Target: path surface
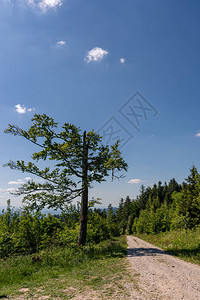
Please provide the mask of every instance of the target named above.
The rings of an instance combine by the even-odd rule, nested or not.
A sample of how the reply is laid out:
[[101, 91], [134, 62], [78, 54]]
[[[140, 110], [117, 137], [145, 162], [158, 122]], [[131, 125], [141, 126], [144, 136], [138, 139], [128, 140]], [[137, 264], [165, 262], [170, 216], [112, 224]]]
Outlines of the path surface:
[[133, 236], [127, 236], [128, 244], [128, 257], [130, 264], [131, 271], [136, 277], [138, 274], [138, 291], [133, 290], [131, 294], [131, 299], [138, 300], [148, 299], [161, 300], [177, 300], [181, 299], [194, 300], [200, 300], [200, 266], [185, 262], [168, 254], [159, 248]]

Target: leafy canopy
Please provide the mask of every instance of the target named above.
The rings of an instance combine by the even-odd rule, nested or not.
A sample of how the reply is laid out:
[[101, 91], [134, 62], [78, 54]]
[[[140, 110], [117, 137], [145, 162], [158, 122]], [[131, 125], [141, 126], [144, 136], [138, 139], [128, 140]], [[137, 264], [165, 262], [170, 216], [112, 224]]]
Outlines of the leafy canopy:
[[[25, 195], [23, 201], [32, 208], [42, 208], [46, 206], [49, 208], [63, 208], [66, 204], [82, 194], [83, 188], [81, 184], [83, 177], [83, 167], [85, 151], [83, 145], [83, 135], [80, 128], [70, 123], [66, 123], [62, 126], [62, 130], [58, 133], [58, 123], [52, 118], [45, 115], [35, 114], [32, 120], [32, 125], [28, 130], [24, 130], [15, 125], [9, 125], [5, 132], [17, 136], [21, 136], [39, 147], [41, 151], [33, 153], [31, 162], [25, 163], [22, 159], [15, 162], [11, 161], [4, 165], [16, 170], [29, 173], [43, 179], [43, 182], [31, 180], [21, 186], [16, 193], [18, 195]], [[123, 159], [119, 150], [119, 140], [112, 147], [101, 145], [100, 143], [102, 139], [99, 135], [92, 130], [86, 133], [86, 137], [85, 141], [88, 152], [87, 161], [87, 187], [90, 188], [93, 181], [100, 182], [104, 181], [104, 178], [109, 175], [110, 171], [112, 172], [112, 179], [116, 178], [116, 171], [127, 170], [127, 164]], [[41, 170], [35, 163], [41, 160], [45, 161], [47, 160], [55, 162], [52, 167], [52, 163], [47, 167]]]

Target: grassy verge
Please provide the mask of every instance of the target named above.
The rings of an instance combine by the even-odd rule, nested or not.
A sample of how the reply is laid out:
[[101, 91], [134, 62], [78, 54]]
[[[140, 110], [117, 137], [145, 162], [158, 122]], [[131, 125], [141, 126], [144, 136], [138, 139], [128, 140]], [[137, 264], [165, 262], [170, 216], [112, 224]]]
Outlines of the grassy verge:
[[76, 247], [67, 249], [58, 248], [42, 252], [36, 255], [28, 256], [21, 256], [0, 261], [0, 298], [19, 299], [72, 299], [76, 296], [76, 299], [84, 299], [84, 295], [89, 299], [95, 299], [96, 295], [106, 299], [117, 299], [120, 294], [126, 300], [126, 292], [124, 288], [124, 282], [128, 281], [133, 283], [131, 278], [127, 270], [127, 262], [125, 258], [126, 250], [127, 246], [125, 236], [120, 238], [103, 242], [98, 245], [85, 247], [82, 249]]
[[162, 233], [161, 233], [154, 235], [141, 234], [136, 236], [169, 252], [174, 255], [179, 257], [180, 258], [193, 263], [200, 264], [200, 227], [195, 230], [180, 230]]

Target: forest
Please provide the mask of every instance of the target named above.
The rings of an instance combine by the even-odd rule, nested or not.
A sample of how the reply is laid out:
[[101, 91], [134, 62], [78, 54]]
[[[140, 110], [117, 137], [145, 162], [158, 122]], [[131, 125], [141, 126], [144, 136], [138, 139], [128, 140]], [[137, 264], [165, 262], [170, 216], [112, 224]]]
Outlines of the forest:
[[[190, 229], [195, 230], [200, 224], [200, 175], [195, 166], [191, 166], [189, 175], [181, 185], [173, 178], [167, 183], [162, 184], [160, 181], [151, 187], [147, 187], [141, 186], [140, 193], [134, 200], [127, 196], [119, 201], [119, 205], [116, 209], [110, 203], [107, 209], [99, 209], [95, 208], [95, 201], [89, 201], [87, 232], [86, 244], [89, 245], [97, 244], [102, 241], [126, 234], [154, 234], [182, 229]], [[50, 249], [58, 247], [69, 247], [76, 248], [77, 246], [81, 212], [80, 203], [70, 205], [58, 215], [44, 214], [40, 211], [28, 208], [17, 210], [11, 207], [10, 199], [6, 208], [0, 216], [0, 259], [15, 255], [36, 254], [46, 249]]]

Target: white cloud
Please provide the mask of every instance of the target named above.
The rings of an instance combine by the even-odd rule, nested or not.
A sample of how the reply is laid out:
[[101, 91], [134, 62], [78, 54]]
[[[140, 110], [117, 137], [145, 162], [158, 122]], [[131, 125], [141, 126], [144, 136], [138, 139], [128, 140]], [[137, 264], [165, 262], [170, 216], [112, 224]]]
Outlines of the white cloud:
[[24, 114], [28, 112], [34, 111], [36, 109], [34, 108], [27, 108], [23, 105], [19, 104], [18, 103], [15, 107], [16, 112], [20, 114]]
[[125, 58], [120, 58], [120, 61], [122, 64], [125, 63]]
[[16, 112], [20, 114], [25, 114], [26, 112], [26, 107], [25, 107], [22, 105], [18, 104], [14, 107], [16, 108]]
[[[31, 180], [31, 177], [25, 177], [24, 181], [23, 179], [19, 179], [15, 181], [10, 181], [9, 180], [8, 185], [17, 185], [24, 184], [27, 180]], [[16, 188], [13, 187], [9, 188], [0, 188], [0, 193], [15, 193], [19, 190]], [[0, 197], [4, 197], [5, 196], [0, 196]]]
[[137, 179], [132, 179], [127, 182], [133, 184], [138, 184], [143, 182], [147, 182], [145, 180]]
[[64, 41], [58, 41], [57, 44], [57, 46], [65, 46], [66, 42]]
[[16, 180], [18, 181], [9, 181], [8, 184], [11, 185], [24, 184], [24, 181], [20, 179]]
[[3, 193], [15, 193], [16, 191], [16, 189], [14, 188], [10, 188], [4, 189], [0, 188], [0, 192]]
[[25, 182], [25, 181], [33, 179], [30, 177], [25, 177], [25, 179], [24, 180], [20, 179], [13, 181], [9, 181], [8, 184], [11, 185], [24, 184]]
[[93, 61], [99, 61], [103, 59], [107, 54], [108, 56], [108, 51], [104, 50], [103, 49], [98, 47], [95, 47], [89, 51], [88, 52], [86, 58], [85, 56], [85, 60], [88, 62], [86, 63], [89, 63]]
[[54, 9], [62, 5], [63, 4], [63, 0], [24, 0], [28, 5], [33, 7], [37, 7], [42, 10], [43, 14], [44, 13], [50, 8], [50, 9]]
[[200, 137], [200, 132], [196, 134], [195, 137]]
[[38, 5], [40, 9], [44, 12], [47, 12], [45, 11], [49, 8], [55, 8], [62, 5], [62, 0], [43, 0], [41, 1], [40, 1]]

